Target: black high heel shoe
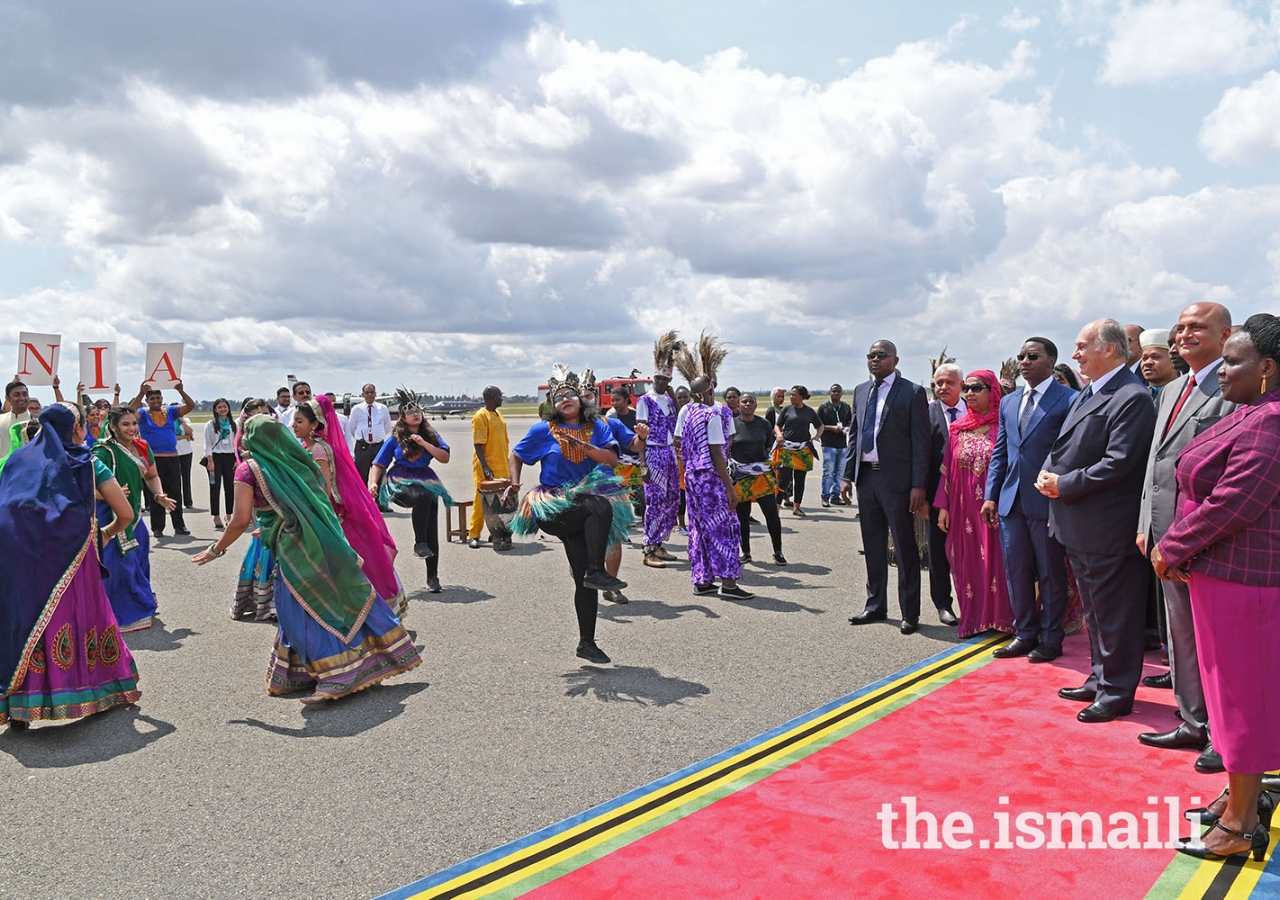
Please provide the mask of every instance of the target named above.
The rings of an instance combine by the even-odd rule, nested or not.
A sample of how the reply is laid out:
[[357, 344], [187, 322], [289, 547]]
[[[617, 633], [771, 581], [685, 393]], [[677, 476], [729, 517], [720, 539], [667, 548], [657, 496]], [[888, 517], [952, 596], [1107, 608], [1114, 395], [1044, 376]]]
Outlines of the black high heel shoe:
[[[1275, 799], [1266, 791], [1262, 791], [1259, 795], [1257, 810], [1259, 821], [1263, 828], [1269, 830], [1275, 809]], [[1219, 821], [1220, 814], [1211, 812], [1208, 806], [1186, 810], [1185, 817], [1194, 822], [1198, 822], [1203, 825], [1212, 825]], [[1229, 796], [1229, 790], [1225, 789], [1217, 799]]]
[[1228, 854], [1219, 854], [1201, 846], [1192, 846], [1191, 839], [1183, 839], [1177, 849], [1181, 853], [1203, 860], [1221, 860], [1252, 852], [1255, 861], [1260, 861], [1264, 859], [1270, 840], [1269, 832], [1259, 823], [1251, 834], [1229, 828], [1218, 821], [1201, 837], [1200, 841], [1215, 829], [1221, 830], [1231, 835], [1250, 841], [1250, 847]]

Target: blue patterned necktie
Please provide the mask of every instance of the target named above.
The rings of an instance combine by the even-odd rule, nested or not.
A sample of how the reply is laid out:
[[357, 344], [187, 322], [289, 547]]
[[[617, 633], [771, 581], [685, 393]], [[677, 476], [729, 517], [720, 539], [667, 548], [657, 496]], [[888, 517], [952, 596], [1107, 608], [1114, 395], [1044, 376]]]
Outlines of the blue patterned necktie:
[[1030, 389], [1028, 398], [1021, 413], [1018, 424], [1020, 435], [1024, 434], [1034, 412], [1036, 403], [1036, 393], [1034, 389]]
[[868, 398], [861, 430], [861, 452], [865, 454], [873, 452], [875, 445], [875, 439], [876, 421], [879, 389], [883, 383], [883, 379], [876, 379]]

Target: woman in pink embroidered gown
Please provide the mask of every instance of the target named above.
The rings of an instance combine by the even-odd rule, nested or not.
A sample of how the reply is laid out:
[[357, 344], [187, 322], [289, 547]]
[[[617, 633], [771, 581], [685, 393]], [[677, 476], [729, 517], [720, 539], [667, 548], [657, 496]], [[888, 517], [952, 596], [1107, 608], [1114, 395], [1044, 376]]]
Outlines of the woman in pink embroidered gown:
[[960, 607], [958, 635], [965, 637], [993, 629], [1011, 633], [1015, 631], [998, 529], [988, 526], [980, 516], [987, 478], [987, 471], [996, 440], [999, 416], [1000, 386], [995, 374], [989, 370], [977, 370], [964, 379], [963, 395], [968, 408], [967, 414], [951, 425], [941, 479], [933, 504], [939, 511], [939, 527], [947, 533], [946, 550]]

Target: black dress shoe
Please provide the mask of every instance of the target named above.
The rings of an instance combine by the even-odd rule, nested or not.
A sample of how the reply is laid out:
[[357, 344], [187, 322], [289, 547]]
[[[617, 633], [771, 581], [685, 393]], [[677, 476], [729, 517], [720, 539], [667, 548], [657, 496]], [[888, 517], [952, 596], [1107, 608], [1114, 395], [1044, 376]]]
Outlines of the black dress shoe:
[[918, 622], [906, 620], [902, 620], [900, 627], [900, 632], [904, 635], [909, 635], [918, 631]]
[[584, 575], [582, 583], [585, 588], [596, 590], [609, 590], [618, 591], [627, 587], [627, 583], [603, 571], [593, 572], [589, 571]]
[[1063, 699], [1080, 702], [1091, 703], [1096, 700], [1096, 690], [1083, 687], [1077, 688], [1063, 688], [1058, 691], [1058, 696]]
[[190, 536], [191, 531], [184, 526], [178, 526], [180, 527], [175, 527], [174, 531], [176, 535]]
[[1077, 713], [1077, 720], [1084, 723], [1093, 723], [1108, 722], [1129, 714], [1128, 712], [1120, 712], [1106, 705], [1099, 701], [1095, 701]]
[[958, 619], [954, 613], [950, 608], [943, 608], [938, 611], [939, 620], [943, 625], [950, 626], [954, 626], [958, 624]]
[[860, 625], [886, 621], [887, 619], [887, 613], [876, 613], [865, 611], [849, 618], [849, 623], [855, 625]]
[[1208, 738], [1201, 730], [1183, 723], [1170, 731], [1159, 733], [1142, 733], [1138, 735], [1138, 740], [1145, 745], [1163, 749], [1193, 748], [1199, 750], [1204, 749], [1208, 743]]
[[1159, 689], [1172, 689], [1173, 685], [1171, 672], [1167, 672], [1159, 675], [1146, 676], [1142, 678], [1142, 684], [1147, 687]]
[[1019, 657], [1029, 655], [1038, 645], [1037, 640], [1016, 638], [1015, 640], [993, 651], [993, 657], [1002, 659]]
[[1028, 663], [1044, 663], [1049, 662], [1062, 656], [1062, 648], [1060, 644], [1052, 644], [1042, 643], [1035, 648], [1028, 656]]
[[1194, 768], [1198, 771], [1205, 774], [1215, 774], [1225, 772], [1225, 768], [1220, 754], [1209, 744], [1201, 753], [1194, 764]]

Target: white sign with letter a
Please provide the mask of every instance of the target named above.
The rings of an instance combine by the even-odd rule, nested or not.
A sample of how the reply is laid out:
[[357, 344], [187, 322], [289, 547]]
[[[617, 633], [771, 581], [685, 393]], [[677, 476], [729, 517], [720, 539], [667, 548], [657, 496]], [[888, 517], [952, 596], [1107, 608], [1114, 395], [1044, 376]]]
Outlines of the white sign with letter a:
[[79, 342], [80, 380], [86, 391], [109, 390], [118, 382], [116, 342]]
[[31, 386], [51, 386], [57, 373], [61, 347], [61, 335], [20, 332], [17, 374], [20, 381]]
[[170, 343], [147, 343], [146, 348], [146, 362], [144, 382], [158, 389], [171, 388], [182, 380], [181, 375], [184, 343], [180, 342]]

